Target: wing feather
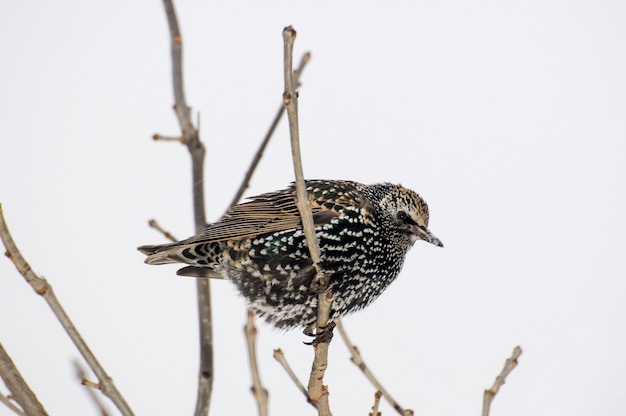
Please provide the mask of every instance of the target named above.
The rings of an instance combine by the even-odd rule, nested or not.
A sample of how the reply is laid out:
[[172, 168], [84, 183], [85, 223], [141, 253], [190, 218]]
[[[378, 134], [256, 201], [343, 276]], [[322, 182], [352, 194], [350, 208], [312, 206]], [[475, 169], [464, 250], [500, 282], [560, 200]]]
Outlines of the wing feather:
[[[210, 225], [198, 235], [179, 243], [190, 244], [246, 238], [261, 234], [278, 232], [301, 226], [300, 216], [296, 203], [295, 185], [291, 184], [287, 189], [260, 195], [252, 198], [248, 201], [233, 207], [218, 221]], [[356, 182], [339, 181], [310, 180], [306, 182], [315, 224], [320, 225], [330, 222], [334, 217], [338, 216], [341, 210], [347, 206], [362, 206], [368, 202], [363, 196], [361, 192], [362, 185]]]

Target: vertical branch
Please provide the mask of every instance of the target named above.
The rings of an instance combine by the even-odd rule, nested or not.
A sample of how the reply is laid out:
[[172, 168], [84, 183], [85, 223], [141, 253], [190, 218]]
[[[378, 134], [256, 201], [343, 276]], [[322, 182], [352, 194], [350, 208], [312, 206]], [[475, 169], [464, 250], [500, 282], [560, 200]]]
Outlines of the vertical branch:
[[0, 342], [0, 376], [3, 380], [5, 384], [9, 389], [14, 400], [19, 404], [26, 414], [39, 416], [47, 415], [46, 411], [26, 382], [23, 378], [6, 351]]
[[185, 99], [183, 79], [182, 44], [182, 40], [174, 7], [171, 0], [164, 0], [165, 7], [171, 38], [172, 73], [173, 89], [175, 100], [174, 109], [177, 116], [182, 133], [181, 141], [188, 147], [192, 161], [192, 179], [194, 219], [196, 232], [202, 231], [206, 226], [204, 201], [203, 170], [205, 148], [199, 138], [199, 133], [193, 124], [191, 117], [191, 110], [188, 106]]
[[297, 203], [303, 225], [303, 229], [312, 261], [318, 274], [320, 270], [319, 264], [320, 256], [320, 252], [314, 229], [313, 219], [311, 207], [308, 201], [308, 196], [304, 179], [299, 139], [298, 110], [298, 95], [294, 88], [292, 63], [293, 59], [293, 47], [296, 35], [295, 31], [292, 27], [288, 27], [283, 30], [284, 46], [284, 62], [285, 90], [283, 96], [283, 100], [287, 110], [289, 122], [292, 156], [296, 181]]
[[247, 341], [248, 353], [252, 375], [253, 383], [251, 390], [256, 399], [259, 412], [259, 416], [268, 416], [268, 391], [262, 384], [258, 367], [256, 351], [256, 343], [257, 329], [254, 325], [254, 312], [249, 308], [247, 315], [247, 321], [244, 327], [244, 333]]
[[[296, 180], [297, 203], [309, 252], [316, 271], [313, 284], [322, 289], [328, 287], [327, 276], [324, 276], [319, 264], [320, 258], [320, 250], [315, 232], [311, 208], [304, 179], [299, 141], [297, 102], [298, 97], [293, 80], [292, 62], [293, 58], [293, 46], [295, 41], [296, 31], [290, 25], [283, 30], [284, 50], [284, 67], [285, 89], [283, 96], [283, 100], [286, 107], [289, 121], [292, 155]], [[316, 406], [319, 415], [330, 415], [327, 387], [323, 385], [323, 378], [327, 367], [328, 343], [314, 342], [315, 355], [309, 380], [308, 388], [310, 401]], [[321, 289], [318, 298], [317, 334], [327, 329], [332, 299], [332, 293]]]
[[[204, 199], [203, 172], [205, 149], [199, 138], [198, 130], [194, 127], [191, 117], [191, 110], [187, 105], [184, 94], [182, 52], [182, 40], [174, 7], [171, 0], [164, 0], [164, 5], [171, 37], [172, 74], [175, 102], [174, 109], [177, 116], [182, 133], [181, 140], [187, 147], [191, 156], [192, 168], [193, 203], [195, 228], [196, 234], [206, 227]], [[196, 280], [200, 338], [200, 365], [198, 379], [198, 388], [195, 415], [200, 416], [208, 414], [214, 377], [213, 356], [213, 345], [210, 282], [208, 278]]]
[[374, 404], [372, 408], [372, 412], [369, 414], [372, 416], [381, 416], [381, 412], [379, 412], [378, 407], [379, 409], [380, 400], [382, 396], [382, 392], [380, 391], [376, 391], [375, 393], [375, 397]]

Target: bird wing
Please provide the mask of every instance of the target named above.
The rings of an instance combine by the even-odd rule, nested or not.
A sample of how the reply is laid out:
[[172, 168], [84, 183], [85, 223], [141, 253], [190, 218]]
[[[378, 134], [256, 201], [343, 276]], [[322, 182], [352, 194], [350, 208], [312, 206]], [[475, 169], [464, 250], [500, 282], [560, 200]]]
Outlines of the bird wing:
[[[264, 194], [250, 198], [250, 201], [234, 206], [218, 221], [210, 225], [198, 235], [179, 243], [183, 244], [190, 244], [246, 238], [261, 234], [272, 233], [295, 228], [301, 226], [300, 215], [296, 203], [296, 196], [295, 185], [291, 184], [287, 189]], [[358, 207], [368, 203], [361, 193], [362, 184], [346, 181], [333, 181], [311, 180], [306, 182], [309, 199], [315, 225], [322, 225], [328, 223], [334, 218], [339, 215], [341, 210], [348, 206]]]

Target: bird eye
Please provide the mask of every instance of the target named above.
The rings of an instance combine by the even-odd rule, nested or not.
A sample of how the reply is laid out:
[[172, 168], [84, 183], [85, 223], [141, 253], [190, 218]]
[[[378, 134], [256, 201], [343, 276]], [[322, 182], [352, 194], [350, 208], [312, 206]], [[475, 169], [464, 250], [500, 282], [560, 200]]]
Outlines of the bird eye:
[[417, 225], [417, 224], [413, 218], [408, 214], [404, 211], [399, 211], [397, 214], [398, 221], [399, 220], [405, 224], [412, 225]]

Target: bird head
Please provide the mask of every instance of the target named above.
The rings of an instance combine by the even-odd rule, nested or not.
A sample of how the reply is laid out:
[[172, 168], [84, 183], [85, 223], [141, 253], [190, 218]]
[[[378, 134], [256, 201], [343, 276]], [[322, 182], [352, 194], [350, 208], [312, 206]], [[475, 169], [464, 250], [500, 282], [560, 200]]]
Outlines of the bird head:
[[372, 186], [374, 202], [380, 210], [388, 227], [390, 227], [410, 240], [411, 245], [418, 240], [422, 240], [443, 248], [443, 243], [436, 237], [431, 232], [428, 228], [429, 218], [429, 210], [425, 201], [415, 192], [400, 185], [394, 185], [386, 183]]

